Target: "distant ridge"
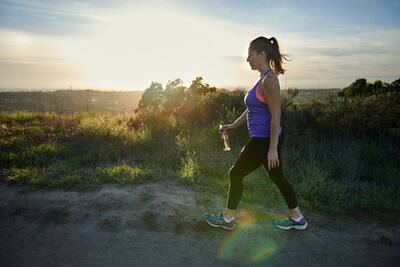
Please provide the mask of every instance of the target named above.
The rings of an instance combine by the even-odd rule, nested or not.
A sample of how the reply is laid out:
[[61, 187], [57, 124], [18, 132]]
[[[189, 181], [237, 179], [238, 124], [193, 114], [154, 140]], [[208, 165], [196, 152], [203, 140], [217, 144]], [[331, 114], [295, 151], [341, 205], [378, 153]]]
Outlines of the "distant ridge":
[[120, 112], [132, 112], [138, 105], [144, 91], [98, 91], [89, 89], [85, 90], [71, 90], [59, 89], [61, 90], [49, 91], [22, 91], [0, 92], [0, 111], [19, 111], [42, 112], [48, 112], [71, 113], [78, 111], [109, 112], [117, 113]]

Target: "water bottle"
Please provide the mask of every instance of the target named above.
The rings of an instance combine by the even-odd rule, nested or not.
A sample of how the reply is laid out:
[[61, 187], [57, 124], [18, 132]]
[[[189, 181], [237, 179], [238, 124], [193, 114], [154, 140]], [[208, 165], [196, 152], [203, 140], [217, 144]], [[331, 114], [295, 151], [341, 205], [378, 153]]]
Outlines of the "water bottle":
[[224, 142], [224, 147], [223, 151], [230, 151], [231, 149], [229, 145], [228, 138], [228, 136], [227, 132], [224, 132], [224, 129], [227, 127], [223, 127], [220, 123], [219, 127], [219, 131]]

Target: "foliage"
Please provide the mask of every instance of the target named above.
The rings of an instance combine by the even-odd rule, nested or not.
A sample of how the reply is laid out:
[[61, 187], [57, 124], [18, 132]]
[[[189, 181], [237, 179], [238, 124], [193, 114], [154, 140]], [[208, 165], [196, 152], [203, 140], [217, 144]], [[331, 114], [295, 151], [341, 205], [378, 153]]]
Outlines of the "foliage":
[[192, 128], [213, 127], [216, 123], [227, 120], [227, 116], [229, 113], [231, 118], [240, 115], [239, 111], [244, 110], [243, 105], [243, 98], [246, 93], [242, 90], [229, 91], [224, 89], [216, 90], [216, 87], [210, 87], [207, 83], [203, 83], [203, 77], [197, 77], [188, 88], [184, 87], [180, 79], [169, 81], [164, 90], [161, 84], [153, 82], [145, 91], [142, 98], [139, 103], [139, 107], [135, 111], [135, 115], [130, 121], [128, 127], [133, 129], [137, 129], [146, 125], [150, 127], [155, 132], [166, 134], [170, 133], [174, 134], [187, 127]]
[[[242, 126], [229, 136], [231, 152], [222, 152], [223, 144], [217, 130], [220, 123], [230, 123], [236, 120], [245, 108], [243, 101], [246, 93], [242, 88], [230, 91], [223, 89], [214, 90], [197, 77], [189, 88], [184, 87], [180, 79], [169, 81], [164, 88], [160, 83], [153, 83], [143, 95], [140, 106], [135, 113], [117, 115], [83, 112], [63, 116], [57, 113], [18, 113], [0, 112], [0, 179], [9, 183], [19, 183], [48, 188], [84, 188], [105, 183], [133, 184], [144, 180], [174, 178], [191, 184], [205, 186], [207, 192], [225, 195], [229, 182], [228, 172], [248, 138], [246, 127]], [[352, 213], [356, 211], [398, 210], [400, 197], [400, 169], [398, 165], [400, 154], [397, 143], [399, 139], [400, 95], [395, 90], [384, 93], [343, 97], [337, 95], [305, 101], [296, 101], [299, 91], [293, 88], [282, 96], [282, 126], [287, 134], [282, 154], [286, 176], [293, 185], [303, 207], [341, 213]], [[284, 204], [278, 189], [270, 182], [265, 184], [266, 172], [260, 167], [247, 178], [243, 201], [264, 201], [266, 206]]]
[[[375, 137], [381, 135], [395, 136], [399, 134], [400, 124], [400, 93], [399, 89], [400, 79], [390, 84], [377, 81], [373, 84], [368, 84], [365, 79], [359, 79], [354, 82], [337, 94], [320, 99], [315, 98], [308, 101], [295, 102], [300, 90], [290, 88], [282, 97], [282, 127], [293, 134], [303, 134], [307, 133], [322, 137], [329, 136]], [[175, 135], [183, 129], [200, 129], [204, 127], [214, 127], [218, 124], [232, 122], [245, 110], [243, 102], [245, 92], [242, 88], [230, 91], [223, 89], [214, 90], [207, 84], [203, 84], [201, 77], [197, 77], [188, 88], [184, 87], [180, 79], [168, 82], [166, 89], [162, 91], [162, 85], [154, 83], [144, 92], [140, 107], [137, 109], [135, 118], [130, 121], [130, 127], [137, 128], [146, 125], [156, 132]], [[148, 99], [153, 94], [153, 100]]]
[[381, 82], [383, 81], [378, 80], [373, 83], [368, 83], [365, 78], [360, 78], [362, 79], [358, 79], [348, 86], [342, 89], [338, 94], [339, 96], [346, 97], [368, 96], [373, 95], [384, 94], [390, 92], [395, 92], [400, 93], [400, 79], [396, 80], [390, 84]]

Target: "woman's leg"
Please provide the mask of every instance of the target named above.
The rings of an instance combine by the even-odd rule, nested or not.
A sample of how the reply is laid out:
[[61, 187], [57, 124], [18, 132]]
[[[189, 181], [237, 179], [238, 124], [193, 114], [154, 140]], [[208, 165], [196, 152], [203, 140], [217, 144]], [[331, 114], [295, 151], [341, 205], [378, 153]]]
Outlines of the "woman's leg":
[[294, 190], [292, 186], [285, 178], [283, 171], [283, 164], [281, 155], [282, 151], [282, 146], [284, 139], [284, 135], [279, 136], [278, 148], [278, 152], [279, 166], [268, 171], [268, 165], [267, 161], [264, 161], [263, 164], [271, 180], [276, 184], [278, 188], [285, 200], [290, 211], [290, 216], [297, 217], [301, 215], [298, 206], [296, 195]]
[[285, 200], [290, 211], [290, 218], [275, 221], [274, 224], [277, 228], [284, 230], [296, 229], [297, 230], [305, 230], [308, 225], [307, 221], [304, 216], [301, 215], [297, 202], [297, 199], [293, 188], [291, 184], [284, 178], [281, 153], [281, 147], [283, 143], [284, 137], [279, 136], [278, 149], [279, 166], [268, 171], [268, 166], [267, 162], [262, 163], [267, 171], [270, 178], [278, 187]]
[[229, 173], [230, 182], [229, 187], [227, 199], [227, 205], [225, 210], [224, 215], [228, 218], [234, 217], [236, 209], [241, 199], [243, 191], [243, 181], [244, 177], [259, 167], [262, 163], [264, 159], [266, 139], [251, 138], [249, 142], [245, 145], [240, 153], [238, 158], [232, 167], [230, 168]]

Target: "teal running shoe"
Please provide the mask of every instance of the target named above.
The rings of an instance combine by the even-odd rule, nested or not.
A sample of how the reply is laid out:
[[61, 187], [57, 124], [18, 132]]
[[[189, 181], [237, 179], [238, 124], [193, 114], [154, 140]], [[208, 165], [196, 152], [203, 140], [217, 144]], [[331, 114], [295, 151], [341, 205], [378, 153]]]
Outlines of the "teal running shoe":
[[287, 218], [288, 219], [276, 220], [274, 223], [275, 226], [280, 229], [285, 230], [289, 230], [293, 228], [297, 230], [305, 230], [307, 227], [307, 221], [304, 216], [300, 222], [296, 222], [289, 214]]
[[217, 214], [210, 214], [206, 212], [203, 215], [203, 219], [210, 225], [214, 227], [221, 227], [227, 230], [231, 231], [235, 229], [236, 223], [235, 225], [235, 220], [233, 220], [230, 222], [226, 222], [223, 217], [223, 212], [221, 212]]

